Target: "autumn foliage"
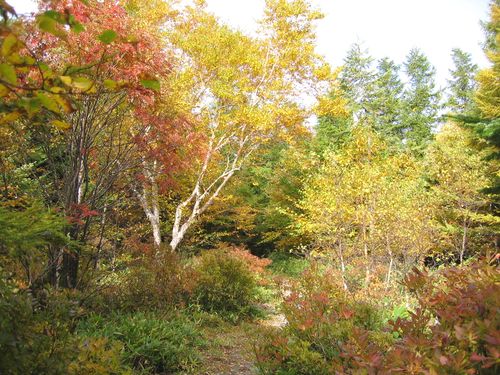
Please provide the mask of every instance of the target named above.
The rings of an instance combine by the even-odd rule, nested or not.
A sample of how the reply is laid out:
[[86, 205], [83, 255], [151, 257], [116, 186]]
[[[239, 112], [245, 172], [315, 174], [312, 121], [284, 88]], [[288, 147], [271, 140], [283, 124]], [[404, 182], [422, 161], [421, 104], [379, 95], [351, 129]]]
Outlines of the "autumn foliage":
[[349, 374], [367, 371], [374, 374], [448, 374], [452, 373], [477, 374], [497, 374], [500, 364], [500, 354], [498, 350], [500, 339], [498, 310], [499, 302], [498, 266], [483, 261], [456, 269], [447, 269], [441, 272], [429, 273], [416, 269], [405, 278], [404, 285], [414, 298], [414, 303], [408, 307], [409, 313], [402, 316], [393, 316], [374, 300], [370, 303], [354, 298], [342, 289], [340, 283], [327, 274], [313, 276], [309, 272], [304, 275], [304, 280], [285, 302], [284, 310], [289, 324], [283, 333], [259, 347], [258, 356], [264, 373], [275, 374], [284, 369], [300, 368], [299, 374], [311, 373], [311, 368], [319, 374]]
[[[20, 15], [4, 0], [0, 0], [0, 373], [8, 375], [210, 373], [199, 360], [209, 361], [218, 354], [245, 361], [246, 369], [254, 359], [261, 374], [292, 375], [355, 374], [495, 374], [500, 372], [498, 238], [500, 219], [498, 199], [498, 1], [492, 1], [485, 48], [492, 67], [478, 72], [468, 53], [454, 49], [446, 110], [452, 113], [444, 121], [440, 90], [436, 89], [435, 70], [421, 50], [412, 49], [403, 63], [384, 58], [377, 62], [356, 43], [347, 54], [343, 67], [333, 69], [317, 51], [316, 27], [324, 15], [308, 0], [264, 0], [257, 33], [246, 33], [217, 17], [206, 0], [39, 0], [36, 12]], [[259, 340], [247, 343], [249, 332]]]

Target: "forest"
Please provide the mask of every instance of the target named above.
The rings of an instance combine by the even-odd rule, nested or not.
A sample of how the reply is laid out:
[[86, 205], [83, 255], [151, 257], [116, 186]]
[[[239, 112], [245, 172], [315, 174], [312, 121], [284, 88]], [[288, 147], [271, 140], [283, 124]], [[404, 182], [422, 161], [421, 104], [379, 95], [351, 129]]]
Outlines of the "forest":
[[307, 0], [267, 0], [256, 36], [232, 27], [209, 11], [204, 0], [40, 0], [35, 14], [17, 14], [10, 0], [0, 0], [0, 375], [238, 374], [291, 375], [361, 374], [500, 374], [500, 0], [491, 0], [482, 45], [490, 66], [479, 69], [469, 52], [457, 48], [450, 51], [453, 62], [446, 88], [436, 82], [436, 70], [422, 50], [410, 47], [404, 61], [374, 58], [361, 42], [353, 44], [339, 67], [332, 66], [316, 51], [317, 25], [324, 15]]

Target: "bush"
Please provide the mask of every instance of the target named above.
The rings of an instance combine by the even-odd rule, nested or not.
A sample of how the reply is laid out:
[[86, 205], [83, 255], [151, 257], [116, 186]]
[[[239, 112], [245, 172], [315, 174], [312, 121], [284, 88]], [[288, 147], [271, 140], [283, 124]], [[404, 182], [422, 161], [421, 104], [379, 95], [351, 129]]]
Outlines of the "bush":
[[416, 269], [405, 278], [404, 284], [418, 301], [418, 307], [411, 315], [409, 320], [398, 319], [392, 323], [392, 329], [402, 337], [387, 356], [385, 365], [388, 370], [396, 369], [405, 363], [417, 371], [444, 374], [498, 374], [500, 370], [500, 353], [498, 349], [500, 345], [500, 292], [499, 273], [497, 268], [482, 262], [467, 267], [447, 268], [434, 276]]
[[123, 345], [122, 356], [123, 362], [137, 370], [153, 373], [169, 373], [174, 371], [188, 369], [199, 361], [197, 348], [203, 344], [200, 333], [194, 324], [181, 315], [173, 315], [164, 317], [151, 313], [137, 312], [133, 314], [116, 314], [109, 316], [93, 315], [78, 325], [78, 334], [84, 337], [104, 337], [113, 341], [117, 341]]
[[27, 291], [19, 290], [13, 282], [0, 272], [0, 373], [8, 375], [30, 375], [47, 374], [52, 375], [109, 374], [118, 375], [131, 373], [120, 364], [119, 348], [114, 344], [102, 339], [88, 340], [82, 340], [74, 335], [72, 331], [81, 313], [78, 302], [79, 296], [77, 292], [67, 290], [63, 291], [38, 290], [36, 298]]
[[272, 262], [269, 268], [275, 273], [281, 274], [285, 276], [292, 277], [297, 277], [301, 275], [307, 268], [310, 265], [307, 259], [282, 252], [275, 252], [270, 255]]
[[[317, 265], [313, 266], [303, 273], [301, 279], [292, 284], [292, 293], [284, 300], [283, 311], [288, 323], [282, 332], [280, 337], [270, 343], [266, 343], [259, 347], [257, 351], [262, 372], [271, 374], [278, 373], [290, 374], [327, 373], [335, 373], [334, 369], [342, 364], [344, 360], [341, 355], [344, 347], [358, 331], [368, 332], [371, 340], [385, 346], [392, 341], [392, 335], [381, 331], [384, 319], [382, 314], [377, 310], [376, 306], [365, 301], [355, 301], [349, 293], [343, 289], [341, 282], [335, 273], [329, 269], [321, 271]], [[315, 368], [319, 366], [322, 372], [308, 372], [309, 367]]]
[[195, 297], [198, 304], [206, 311], [220, 313], [227, 315], [239, 316], [248, 312], [257, 295], [257, 275], [253, 273], [248, 263], [250, 261], [255, 262], [255, 260], [248, 257], [242, 258], [240, 253], [235, 253], [229, 248], [220, 248], [215, 250], [205, 251], [197, 259], [195, 265], [195, 269], [198, 275], [197, 285], [195, 291]]
[[260, 373], [265, 374], [294, 375], [324, 375], [331, 374], [329, 364], [322, 355], [311, 348], [311, 343], [290, 337], [284, 337], [280, 335], [275, 335], [267, 338], [268, 342], [257, 350], [257, 360]]
[[182, 262], [178, 254], [164, 248], [161, 256], [143, 255], [136, 259], [124, 262], [121, 271], [111, 273], [104, 281], [103, 285], [97, 286], [103, 290], [101, 294], [102, 300], [96, 304], [97, 311], [108, 312], [116, 309], [130, 311], [158, 309], [172, 309], [176, 307], [182, 307], [188, 304], [196, 284], [197, 277], [192, 268]]
[[69, 310], [67, 305], [63, 303], [62, 298], [55, 303], [43, 301], [44, 306], [39, 305], [42, 301], [34, 300], [30, 294], [26, 291], [19, 290], [13, 282], [6, 277], [0, 268], [0, 374], [66, 374], [67, 366], [75, 354], [77, 344], [70, 334], [71, 319]]
[[249, 250], [242, 246], [239, 247], [235, 246], [220, 245], [219, 249], [224, 249], [224, 251], [229, 252], [230, 255], [238, 258], [243, 261], [254, 275], [261, 277], [266, 274], [266, 269], [273, 261], [267, 258], [261, 258], [252, 254], [251, 254]]
[[[286, 368], [291, 360], [298, 367], [297, 361], [301, 359], [307, 361], [314, 360], [314, 367], [318, 357], [328, 364], [328, 369], [333, 369], [335, 364], [343, 361], [342, 354], [344, 345], [349, 342], [354, 332], [361, 330], [369, 333], [370, 339], [384, 346], [392, 341], [392, 335], [382, 332], [384, 319], [382, 313], [377, 310], [376, 306], [366, 301], [354, 300], [351, 294], [344, 290], [336, 273], [330, 269], [320, 270], [318, 265], [314, 265], [303, 273], [301, 279], [294, 284], [290, 296], [285, 299], [283, 310], [288, 323], [283, 332], [283, 339], [275, 341], [279, 344], [286, 343], [287, 346], [280, 348], [265, 345], [258, 350], [261, 358], [269, 357], [268, 349], [278, 353]], [[289, 348], [290, 342], [301, 343], [299, 347]], [[301, 366], [309, 367], [312, 363], [302, 363]], [[304, 353], [297, 354], [298, 348], [302, 348]], [[326, 370], [322, 373], [335, 373]]]
[[352, 295], [344, 291], [329, 274], [308, 271], [285, 304], [284, 309], [289, 324], [278, 337], [263, 343], [257, 350], [259, 367], [264, 374], [306, 374], [308, 369], [323, 363], [322, 372], [308, 372], [333, 374], [346, 373], [477, 374], [497, 374], [500, 369], [500, 354], [497, 349], [500, 344], [500, 317], [498, 313], [500, 306], [500, 289], [498, 269], [487, 264], [478, 264], [468, 267], [446, 269], [433, 275], [415, 270], [405, 278], [404, 284], [416, 300], [416, 308], [409, 314], [403, 306], [395, 305], [389, 312], [397, 320], [385, 323], [385, 314], [378, 303], [369, 303], [364, 295]]
[[122, 364], [121, 355], [122, 345], [117, 342], [111, 342], [105, 338], [95, 338], [91, 339], [82, 339], [78, 351], [78, 356], [69, 365], [67, 375], [133, 375], [132, 369]]

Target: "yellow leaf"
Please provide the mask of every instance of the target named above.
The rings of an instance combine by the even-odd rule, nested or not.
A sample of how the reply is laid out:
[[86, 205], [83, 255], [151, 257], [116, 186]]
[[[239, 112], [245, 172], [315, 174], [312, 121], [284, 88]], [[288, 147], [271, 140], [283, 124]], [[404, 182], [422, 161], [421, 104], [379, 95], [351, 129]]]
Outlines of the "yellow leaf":
[[37, 97], [40, 101], [43, 106], [44, 107], [49, 110], [53, 112], [59, 113], [61, 111], [60, 110], [55, 99], [53, 95], [47, 94], [49, 93], [37, 92]]
[[11, 64], [3, 63], [1, 64], [0, 65], [0, 74], [3, 79], [7, 82], [14, 85], [17, 84], [17, 77], [16, 72], [14, 68]]
[[6, 124], [7, 123], [12, 122], [18, 119], [21, 115], [19, 112], [15, 111], [16, 112], [12, 112], [5, 115], [0, 118], [0, 125]]
[[60, 95], [55, 95], [54, 97], [58, 104], [60, 105], [64, 112], [69, 113], [73, 112], [74, 109], [71, 102], [66, 98]]
[[56, 86], [54, 86], [50, 88], [50, 91], [53, 93], [57, 94], [65, 91], [64, 88]]
[[6, 97], [4, 96], [8, 95], [9, 91], [6, 86], [0, 84], [0, 97]]
[[69, 76], [61, 76], [59, 77], [62, 82], [66, 85], [70, 86], [72, 82], [72, 78]]
[[72, 126], [68, 123], [64, 121], [58, 120], [53, 120], [52, 119], [51, 124], [60, 130], [64, 131], [70, 129], [71, 127]]
[[110, 90], [115, 90], [117, 87], [117, 82], [113, 80], [111, 80], [107, 79], [103, 81], [105, 87]]

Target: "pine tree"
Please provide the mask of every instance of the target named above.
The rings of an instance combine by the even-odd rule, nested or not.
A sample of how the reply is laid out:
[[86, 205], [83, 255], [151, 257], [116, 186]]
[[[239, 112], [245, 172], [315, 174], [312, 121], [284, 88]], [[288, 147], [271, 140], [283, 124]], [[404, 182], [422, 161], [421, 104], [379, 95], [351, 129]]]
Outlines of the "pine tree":
[[349, 102], [348, 106], [352, 113], [354, 122], [359, 122], [371, 112], [371, 99], [373, 92], [373, 86], [375, 78], [375, 74], [372, 68], [373, 58], [369, 56], [366, 50], [362, 50], [361, 45], [356, 43], [352, 45], [351, 49], [349, 50], [345, 59], [343, 69], [339, 77], [340, 88], [344, 93]]
[[373, 109], [374, 121], [374, 127], [377, 132], [389, 141], [401, 142], [404, 136], [401, 120], [401, 108], [402, 104], [401, 100], [404, 87], [399, 76], [399, 66], [391, 60], [387, 58], [383, 58], [378, 62], [376, 76], [374, 83], [374, 90], [371, 105]]
[[432, 137], [432, 131], [435, 127], [438, 121], [438, 112], [440, 108], [440, 91], [436, 89], [435, 78], [435, 69], [431, 64], [426, 56], [419, 49], [412, 49], [404, 62], [404, 71], [408, 79], [408, 81], [403, 97], [403, 108], [402, 117], [405, 140], [408, 146], [416, 151], [421, 151], [428, 144]]
[[471, 114], [476, 108], [474, 101], [474, 93], [476, 89], [476, 84], [475, 77], [478, 71], [478, 66], [472, 62], [472, 59], [470, 54], [461, 50], [461, 49], [456, 48], [452, 50], [452, 57], [455, 68], [450, 70], [451, 77], [448, 81], [449, 89], [449, 97], [447, 102], [447, 106], [450, 111], [455, 114]]
[[328, 150], [341, 148], [349, 138], [352, 130], [352, 122], [351, 118], [341, 117], [323, 116], [318, 119], [318, 123], [315, 128], [314, 149], [318, 154], [322, 154]]

